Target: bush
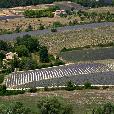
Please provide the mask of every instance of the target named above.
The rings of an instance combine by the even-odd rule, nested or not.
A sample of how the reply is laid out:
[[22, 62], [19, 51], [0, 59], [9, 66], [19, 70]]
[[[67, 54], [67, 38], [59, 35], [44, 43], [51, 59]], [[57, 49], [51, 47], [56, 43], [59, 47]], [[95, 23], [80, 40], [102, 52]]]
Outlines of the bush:
[[44, 87], [44, 91], [49, 91], [48, 87], [46, 87], [48, 86]]
[[63, 25], [58, 21], [54, 22], [53, 23], [53, 27], [62, 27]]
[[84, 88], [87, 89], [91, 89], [91, 83], [90, 82], [86, 82], [85, 84], [84, 82]]
[[57, 32], [57, 29], [56, 28], [52, 28], [51, 31], [52, 32]]
[[72, 81], [68, 81], [66, 85], [66, 90], [71, 91], [76, 89], [75, 85], [74, 84]]
[[3, 83], [4, 79], [5, 75], [4, 77], [4, 74], [0, 74], [0, 84]]
[[13, 95], [24, 94], [26, 92], [23, 90], [6, 90], [6, 86], [4, 85], [0, 85], [0, 96], [4, 96], [8, 95], [6, 96]]
[[73, 114], [73, 110], [72, 105], [66, 102], [63, 98], [55, 97], [45, 97], [41, 98], [38, 102], [38, 105], [37, 103], [38, 109], [39, 109], [41, 114]]
[[37, 88], [31, 88], [29, 92], [34, 93], [36, 93], [37, 92]]
[[110, 103], [108, 103], [104, 104], [104, 105], [94, 109], [93, 110], [91, 114], [114, 114], [114, 105]]
[[39, 29], [40, 30], [41, 30], [45, 29], [44, 25], [40, 24]]

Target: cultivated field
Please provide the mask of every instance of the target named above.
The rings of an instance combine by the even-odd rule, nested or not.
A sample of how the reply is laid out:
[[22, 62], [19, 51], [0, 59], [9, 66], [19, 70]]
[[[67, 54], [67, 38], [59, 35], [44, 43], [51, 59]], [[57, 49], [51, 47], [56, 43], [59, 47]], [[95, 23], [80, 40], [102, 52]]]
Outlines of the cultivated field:
[[113, 54], [114, 47], [110, 47], [112, 48], [100, 48], [96, 49], [96, 48], [91, 49], [77, 50], [70, 51], [64, 52], [63, 51], [60, 55], [62, 59], [68, 62], [72, 62], [85, 61], [90, 61], [101, 60], [110, 59], [114, 59], [114, 52]]
[[104, 13], [108, 13], [106, 12], [114, 13], [114, 7], [101, 7], [97, 8], [92, 8], [84, 11], [89, 12]]
[[68, 24], [69, 22], [70, 21], [71, 21], [77, 18], [78, 17], [72, 16], [70, 16], [71, 19], [68, 18], [70, 17], [64, 18], [60, 17], [48, 18], [49, 17], [41, 18], [23, 18], [11, 19], [7, 21], [4, 20], [0, 21], [0, 26], [1, 24], [0, 29], [6, 29], [10, 31], [14, 31], [15, 30], [17, 26], [21, 27], [21, 30], [24, 31], [30, 24], [33, 28], [33, 30], [38, 30], [39, 29], [39, 25], [41, 24], [45, 26], [46, 27], [52, 26], [53, 22], [59, 22], [63, 24], [64, 25]]
[[110, 27], [104, 27], [92, 29], [86, 29], [80, 30], [68, 31], [59, 33], [49, 34], [51, 35], [46, 35], [38, 37], [39, 41], [45, 45], [49, 48], [49, 52], [51, 53], [55, 53], [55, 54], [60, 52], [61, 49], [65, 47], [68, 48], [72, 48], [83, 47], [88, 45], [93, 46], [91, 45], [96, 45], [101, 44], [99, 43], [105, 44], [109, 42], [112, 42], [114, 39], [114, 26]]
[[[17, 101], [22, 102], [26, 105], [24, 106], [30, 107], [33, 111], [38, 113], [37, 103], [38, 99], [39, 99], [43, 96], [59, 96], [63, 97], [69, 102], [73, 104], [74, 108], [74, 112], [76, 112], [73, 114], [92, 114], [90, 113], [89, 112], [93, 109], [91, 108], [96, 107], [98, 106], [103, 104], [101, 103], [112, 102], [113, 104], [114, 100], [114, 89], [109, 89], [111, 90], [78, 90], [67, 92], [69, 91], [65, 91], [61, 90], [63, 91], [42, 92], [34, 93], [35, 94], [31, 93], [32, 94], [28, 93], [22, 95], [12, 96], [8, 96], [0, 97], [0, 104], [2, 104], [8, 106], [10, 102], [11, 103], [15, 102]], [[87, 111], [88, 113], [86, 113]]]
[[110, 68], [106, 65], [97, 63], [89, 64], [91, 63], [86, 64], [88, 63], [84, 64], [77, 64], [61, 66], [49, 68], [41, 69], [37, 69], [32, 71], [16, 72], [11, 74], [6, 78], [4, 84], [5, 82], [6, 87], [10, 89], [26, 88], [43, 87], [61, 86], [65, 86], [66, 82], [69, 80], [70, 80], [76, 84], [81, 85], [88, 81], [92, 83], [94, 85], [113, 85], [114, 83], [114, 76], [113, 78], [114, 73], [111, 68]]

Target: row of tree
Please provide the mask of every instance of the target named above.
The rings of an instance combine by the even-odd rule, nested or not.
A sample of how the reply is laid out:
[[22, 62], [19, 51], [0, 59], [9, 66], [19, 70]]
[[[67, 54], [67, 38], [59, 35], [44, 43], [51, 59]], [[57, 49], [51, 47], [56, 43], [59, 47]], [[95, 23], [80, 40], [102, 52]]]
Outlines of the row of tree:
[[114, 14], [109, 12], [104, 13], [90, 12], [79, 11], [78, 14], [82, 21], [87, 20], [94, 22], [98, 22], [105, 21], [107, 22], [114, 21]]
[[[64, 0], [0, 0], [0, 7], [3, 8], [13, 7], [22, 6], [34, 5], [48, 3], [46, 4], [52, 3], [56, 1], [66, 1]], [[113, 4], [113, 0], [112, 1], [110, 0], [98, 0], [100, 1], [94, 0], [71, 0], [72, 1], [80, 4], [87, 7], [95, 7], [107, 5]], [[69, 1], [69, 0], [65, 0], [68, 1]]]

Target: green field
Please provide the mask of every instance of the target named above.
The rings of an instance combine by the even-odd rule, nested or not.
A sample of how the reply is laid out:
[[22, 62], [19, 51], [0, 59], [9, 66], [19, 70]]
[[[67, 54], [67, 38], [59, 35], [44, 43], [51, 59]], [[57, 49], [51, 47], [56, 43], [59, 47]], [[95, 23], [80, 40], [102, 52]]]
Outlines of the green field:
[[114, 52], [113, 54], [114, 47], [109, 47], [111, 48], [99, 48], [95, 49], [97, 48], [89, 49], [77, 50], [62, 52], [60, 55], [60, 57], [64, 60], [68, 62], [72, 62], [83, 61], [90, 61], [101, 60], [110, 59], [114, 59]]
[[[8, 96], [0, 97], [0, 104], [2, 104], [8, 106], [10, 102], [11, 103], [18, 101], [22, 102], [26, 107], [30, 107], [31, 108], [33, 112], [37, 112], [37, 113], [34, 114], [38, 114], [37, 104], [38, 99], [39, 99], [43, 96], [60, 96], [64, 98], [69, 102], [73, 104], [73, 109], [75, 113], [73, 114], [90, 114], [89, 112], [94, 108], [92, 107], [96, 107], [102, 104], [103, 103], [109, 102], [113, 102], [114, 100], [114, 90], [112, 89], [109, 90], [81, 90], [69, 91], [71, 92], [67, 91], [55, 91], [47, 92], [43, 92], [33, 93], [35, 94], [27, 93], [22, 95], [12, 96]], [[89, 113], [86, 113], [87, 112]]]

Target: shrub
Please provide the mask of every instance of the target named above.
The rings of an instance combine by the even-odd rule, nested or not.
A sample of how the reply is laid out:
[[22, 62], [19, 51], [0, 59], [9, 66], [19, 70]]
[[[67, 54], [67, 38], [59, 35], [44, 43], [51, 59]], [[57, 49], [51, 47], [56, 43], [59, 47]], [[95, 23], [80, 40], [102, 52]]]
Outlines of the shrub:
[[31, 88], [30, 91], [32, 93], [36, 93], [37, 92], [37, 88]]
[[84, 88], [87, 89], [91, 89], [91, 83], [89, 82], [85, 82], [84, 84]]
[[66, 102], [63, 98], [55, 97], [44, 97], [39, 100], [37, 105], [39, 110], [40, 110], [41, 114], [73, 114], [73, 110], [72, 105]]
[[40, 30], [41, 30], [45, 29], [44, 25], [40, 24], [39, 29]]
[[73, 82], [72, 81], [68, 81], [66, 84], [66, 90], [70, 91], [75, 90], [75, 86]]
[[0, 74], [0, 84], [3, 83], [4, 79], [4, 74]]
[[53, 23], [53, 27], [62, 27], [63, 25], [58, 21], [54, 22]]
[[51, 31], [52, 32], [57, 32], [57, 29], [56, 28], [52, 28]]

